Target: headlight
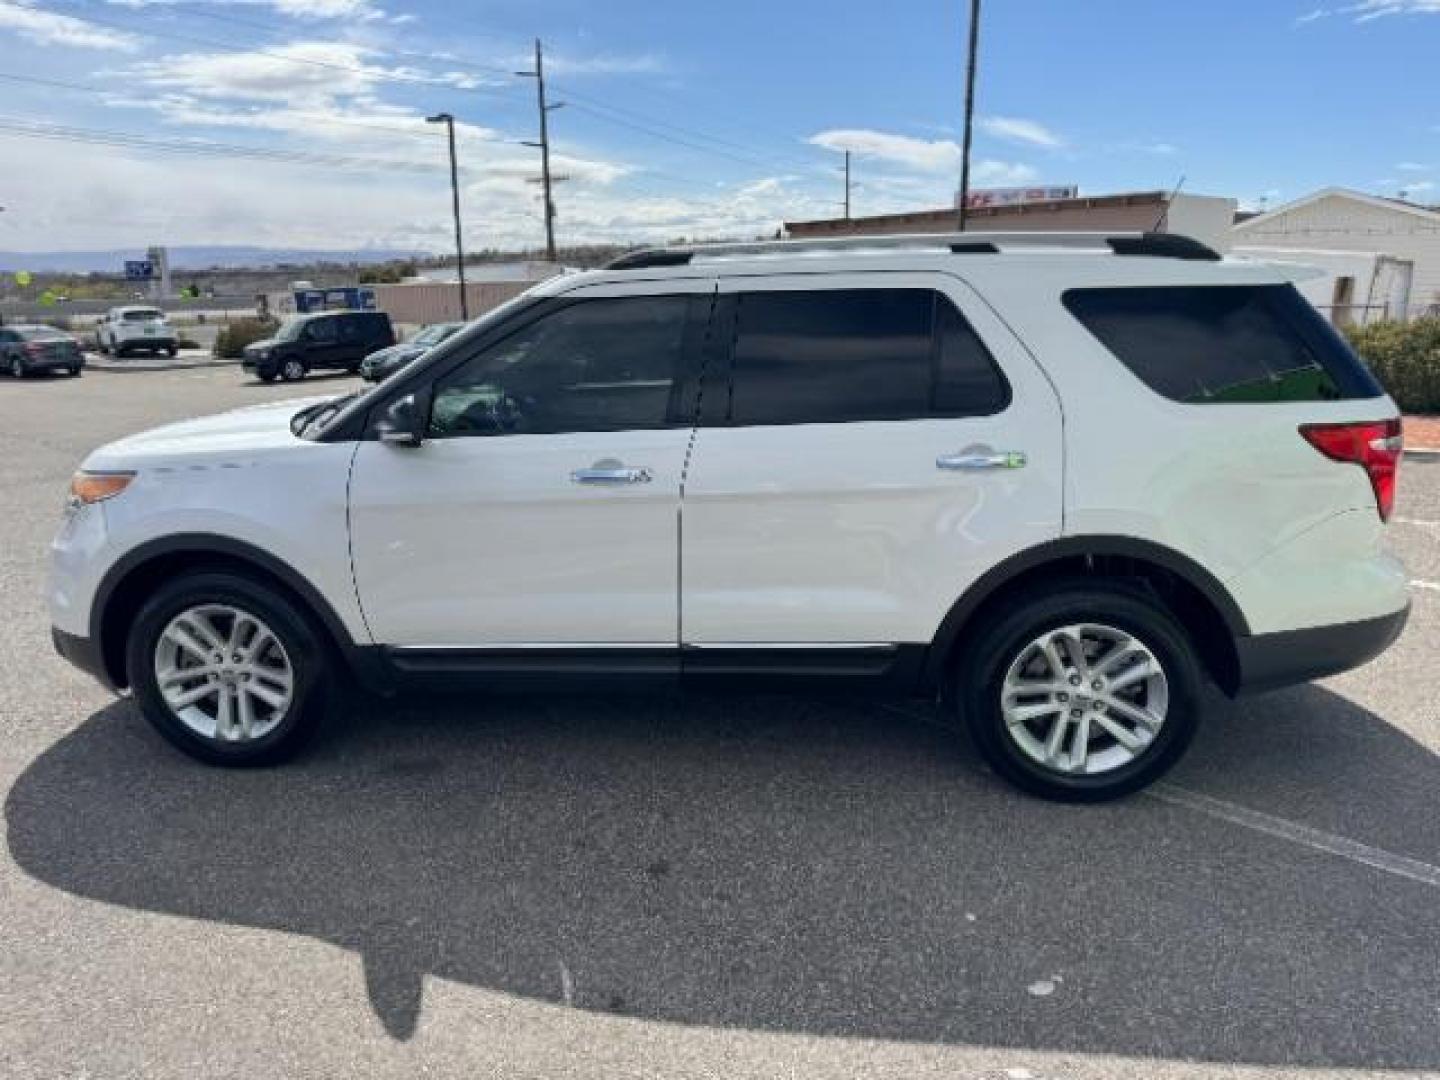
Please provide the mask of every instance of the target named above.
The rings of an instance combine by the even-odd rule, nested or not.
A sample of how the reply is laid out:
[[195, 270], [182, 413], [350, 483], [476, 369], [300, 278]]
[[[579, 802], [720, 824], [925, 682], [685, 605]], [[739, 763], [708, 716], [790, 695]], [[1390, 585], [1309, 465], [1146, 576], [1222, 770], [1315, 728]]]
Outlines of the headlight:
[[103, 501], [119, 495], [131, 484], [135, 477], [134, 472], [111, 472], [95, 473], [82, 471], [75, 474], [72, 478], [69, 491], [69, 503], [73, 506], [86, 505]]

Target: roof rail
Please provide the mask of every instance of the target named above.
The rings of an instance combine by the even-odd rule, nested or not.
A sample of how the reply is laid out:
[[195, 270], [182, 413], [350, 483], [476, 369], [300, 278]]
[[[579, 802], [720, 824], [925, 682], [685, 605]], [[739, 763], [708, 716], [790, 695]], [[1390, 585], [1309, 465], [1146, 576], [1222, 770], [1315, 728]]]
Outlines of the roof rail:
[[1209, 247], [1189, 237], [1174, 234], [1142, 233], [1030, 232], [981, 232], [830, 237], [798, 240], [703, 244], [690, 247], [643, 249], [618, 257], [604, 268], [614, 270], [685, 266], [697, 259], [754, 256], [910, 250], [921, 251], [948, 251], [955, 254], [1003, 254], [1008, 252], [1057, 250], [1085, 252], [1110, 252], [1117, 255], [1149, 256], [1217, 261], [1222, 257]]

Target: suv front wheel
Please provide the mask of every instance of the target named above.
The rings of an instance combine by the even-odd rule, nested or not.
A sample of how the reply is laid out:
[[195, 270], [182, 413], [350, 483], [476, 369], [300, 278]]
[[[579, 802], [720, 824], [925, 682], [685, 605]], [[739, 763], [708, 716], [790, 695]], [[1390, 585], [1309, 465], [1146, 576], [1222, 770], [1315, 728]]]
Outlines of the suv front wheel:
[[325, 713], [325, 645], [306, 617], [287, 598], [263, 583], [232, 573], [204, 572], [183, 576], [160, 589], [141, 609], [127, 643], [127, 675], [143, 713], [165, 738], [190, 755], [211, 764], [238, 766], [272, 764], [293, 756], [316, 731]]
[[280, 377], [285, 381], [299, 381], [305, 377], [307, 370], [305, 363], [297, 358], [289, 358], [282, 361], [279, 370]]
[[1063, 582], [1004, 605], [978, 627], [958, 668], [956, 695], [966, 727], [985, 758], [1005, 779], [1034, 794], [1063, 801], [1098, 801], [1120, 797], [1148, 785], [1174, 765], [1191, 742], [1197, 723], [1201, 675], [1190, 639], [1156, 597], [1143, 585], [1083, 581]]

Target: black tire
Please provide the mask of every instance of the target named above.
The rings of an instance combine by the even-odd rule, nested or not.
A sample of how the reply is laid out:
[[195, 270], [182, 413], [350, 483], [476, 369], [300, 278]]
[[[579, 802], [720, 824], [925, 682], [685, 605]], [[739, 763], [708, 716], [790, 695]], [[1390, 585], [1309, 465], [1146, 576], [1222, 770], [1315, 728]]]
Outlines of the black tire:
[[[1057, 801], [1096, 802], [1119, 798], [1144, 788], [1169, 770], [1187, 750], [1197, 727], [1203, 674], [1190, 638], [1152, 591], [1141, 584], [1076, 579], [1053, 583], [1044, 589], [1021, 595], [993, 611], [967, 634], [959, 661], [954, 665], [955, 697], [965, 728], [987, 762], [1007, 781], [1032, 794]], [[1098, 774], [1077, 775], [1046, 767], [1025, 753], [1010, 734], [1002, 709], [1002, 690], [1007, 671], [1029, 645], [1047, 631], [1078, 623], [1099, 623], [1127, 633], [1149, 649], [1164, 671], [1169, 707], [1153, 741], [1128, 763]]]
[[8, 368], [9, 374], [13, 377], [18, 379], [27, 377], [28, 370], [23, 359], [20, 356], [16, 355], [11, 358]]
[[277, 377], [277, 372], [269, 371], [271, 372], [257, 372], [257, 377], [263, 382], [268, 384], [273, 383]]
[[176, 357], [178, 353], [178, 347], [174, 345], [166, 347], [165, 351], [168, 356], [172, 358]]
[[[127, 676], [141, 711], [162, 736], [185, 753], [208, 764], [235, 767], [273, 765], [294, 757], [317, 733], [327, 712], [327, 691], [335, 676], [331, 653], [322, 634], [311, 619], [288, 598], [263, 582], [230, 572], [196, 572], [166, 583], [142, 606], [128, 638], [126, 656]], [[198, 605], [211, 603], [232, 606], [260, 618], [272, 630], [290, 660], [293, 678], [292, 700], [277, 726], [262, 737], [240, 743], [219, 741], [194, 731], [171, 711], [157, 685], [154, 659], [161, 634], [176, 615]]]
[[298, 381], [304, 378], [307, 373], [307, 368], [303, 361], [293, 358], [282, 361], [280, 368], [280, 375], [283, 380], [289, 382]]
[[71, 377], [79, 377], [82, 372], [82, 367], [78, 366], [73, 366], [68, 369], [68, 375]]

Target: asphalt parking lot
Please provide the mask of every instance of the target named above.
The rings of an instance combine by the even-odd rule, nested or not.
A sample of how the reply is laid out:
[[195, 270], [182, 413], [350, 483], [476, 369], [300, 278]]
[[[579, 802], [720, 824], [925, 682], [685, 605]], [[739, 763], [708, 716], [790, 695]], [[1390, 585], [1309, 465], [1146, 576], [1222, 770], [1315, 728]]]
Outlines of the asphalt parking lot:
[[0, 382], [0, 656], [0, 781], [6, 845], [0, 864], [0, 1077], [394, 1076], [977, 1077], [1353, 1076], [1388, 1071], [1440, 1075], [1440, 460], [1407, 460], [1392, 541], [1414, 578], [1414, 615], [1400, 644], [1367, 668], [1320, 684], [1231, 703], [1218, 698], [1192, 753], [1163, 787], [1122, 803], [1088, 809], [1044, 804], [1009, 791], [917, 706], [811, 698], [510, 698], [359, 706], [301, 763], [261, 773], [208, 771], [171, 751], [133, 712], [52, 654], [42, 593], [45, 554], [69, 475], [90, 446], [172, 418], [359, 384], [348, 377], [262, 387], [232, 368]]

